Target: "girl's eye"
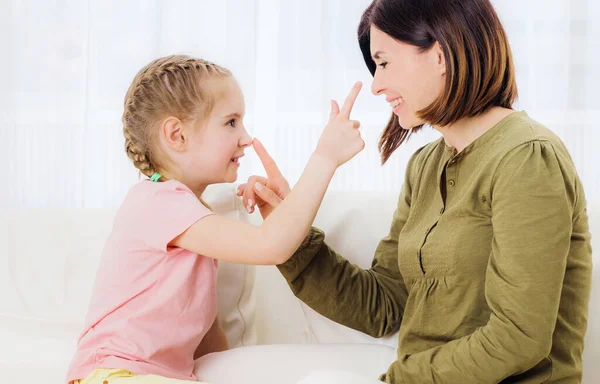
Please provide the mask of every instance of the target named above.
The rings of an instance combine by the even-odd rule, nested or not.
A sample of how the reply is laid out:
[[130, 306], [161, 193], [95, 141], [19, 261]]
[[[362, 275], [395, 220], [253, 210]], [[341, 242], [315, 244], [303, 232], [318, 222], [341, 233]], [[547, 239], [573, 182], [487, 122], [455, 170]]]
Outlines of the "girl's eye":
[[228, 125], [232, 127], [235, 127], [235, 119], [232, 119], [228, 121], [226, 125]]
[[383, 68], [384, 68], [386, 67], [388, 63], [387, 62], [383, 62], [378, 65]]

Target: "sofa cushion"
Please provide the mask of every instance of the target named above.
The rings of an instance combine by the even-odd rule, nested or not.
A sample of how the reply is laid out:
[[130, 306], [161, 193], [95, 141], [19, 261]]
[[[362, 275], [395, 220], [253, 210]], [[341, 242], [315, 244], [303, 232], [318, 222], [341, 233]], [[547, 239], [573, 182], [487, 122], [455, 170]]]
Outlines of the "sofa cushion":
[[[255, 325], [255, 296], [253, 290], [255, 279], [255, 266], [236, 264], [220, 261], [217, 279], [217, 302], [220, 321], [225, 331], [230, 348], [256, 344], [257, 340]], [[245, 211], [241, 201], [235, 194], [235, 185], [229, 184], [212, 185], [206, 190], [203, 196], [205, 200], [215, 212], [233, 219], [247, 221], [247, 216], [239, 213]]]
[[[195, 373], [199, 380], [213, 384], [229, 384], [233, 383], [256, 384], [295, 384], [316, 370], [337, 370], [346, 371], [348, 376], [360, 375], [375, 381], [380, 374], [384, 373], [396, 357], [394, 349], [384, 345], [343, 344], [311, 345], [307, 344], [299, 345], [290, 344], [286, 345], [275, 345], [244, 347], [223, 352], [206, 355], [196, 361]], [[318, 375], [327, 377], [328, 373]]]

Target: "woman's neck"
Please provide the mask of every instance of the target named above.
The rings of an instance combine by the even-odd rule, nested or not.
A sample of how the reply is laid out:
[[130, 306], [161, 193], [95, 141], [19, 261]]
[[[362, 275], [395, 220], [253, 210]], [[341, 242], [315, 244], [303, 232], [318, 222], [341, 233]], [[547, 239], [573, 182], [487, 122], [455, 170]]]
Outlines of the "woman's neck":
[[445, 144], [455, 149], [459, 153], [503, 119], [507, 116], [515, 112], [514, 110], [500, 107], [492, 107], [480, 115], [473, 117], [467, 117], [460, 120], [451, 125], [442, 127], [433, 127], [443, 135]]

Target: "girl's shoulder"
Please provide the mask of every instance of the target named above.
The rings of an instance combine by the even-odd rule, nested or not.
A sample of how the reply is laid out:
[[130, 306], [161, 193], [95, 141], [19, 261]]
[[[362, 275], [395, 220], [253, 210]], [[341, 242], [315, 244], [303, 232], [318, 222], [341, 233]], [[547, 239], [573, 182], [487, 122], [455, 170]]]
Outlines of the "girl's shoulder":
[[146, 198], [164, 193], [181, 193], [191, 195], [194, 193], [184, 184], [176, 180], [169, 180], [162, 182], [155, 182], [145, 179], [138, 182], [131, 187], [126, 196], [125, 200], [133, 198], [134, 199]]
[[176, 180], [170, 180], [162, 182], [153, 182], [149, 180], [142, 180], [132, 186], [126, 195], [119, 209], [117, 216], [126, 221], [133, 217], [137, 222], [141, 218], [151, 218], [162, 217], [168, 212], [175, 214], [190, 211], [207, 210], [202, 203], [186, 185]]
[[150, 207], [147, 205], [159, 206], [166, 204], [170, 204], [174, 200], [184, 200], [192, 203], [196, 202], [201, 203], [191, 190], [184, 184], [176, 180], [169, 180], [162, 182], [154, 182], [146, 179], [140, 181], [133, 185], [127, 193], [121, 205], [121, 209], [129, 207], [133, 208], [141, 206], [145, 209]]
[[167, 252], [169, 243], [176, 237], [182, 233], [198, 220], [212, 213], [188, 187], [182, 183], [174, 180], [159, 182], [152, 182], [148, 180], [144, 180], [137, 183], [130, 189], [116, 215], [114, 224], [113, 231], [138, 243], [144, 244], [151, 249]]

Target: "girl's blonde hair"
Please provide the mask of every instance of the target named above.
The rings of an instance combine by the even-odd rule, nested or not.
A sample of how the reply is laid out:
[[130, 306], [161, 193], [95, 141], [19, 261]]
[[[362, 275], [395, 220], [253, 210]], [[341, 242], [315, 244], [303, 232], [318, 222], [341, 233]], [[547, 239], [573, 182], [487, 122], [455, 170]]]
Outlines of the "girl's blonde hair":
[[126, 152], [136, 168], [143, 174], [149, 177], [160, 170], [163, 165], [159, 160], [154, 138], [158, 133], [157, 125], [164, 119], [170, 116], [175, 117], [185, 122], [207, 118], [210, 114], [215, 102], [216, 97], [215, 93], [209, 91], [209, 79], [231, 76], [230, 71], [211, 62], [183, 55], [171, 55], [154, 60], [139, 71], [136, 75], [126, 94], [124, 102], [124, 110], [122, 118]]

